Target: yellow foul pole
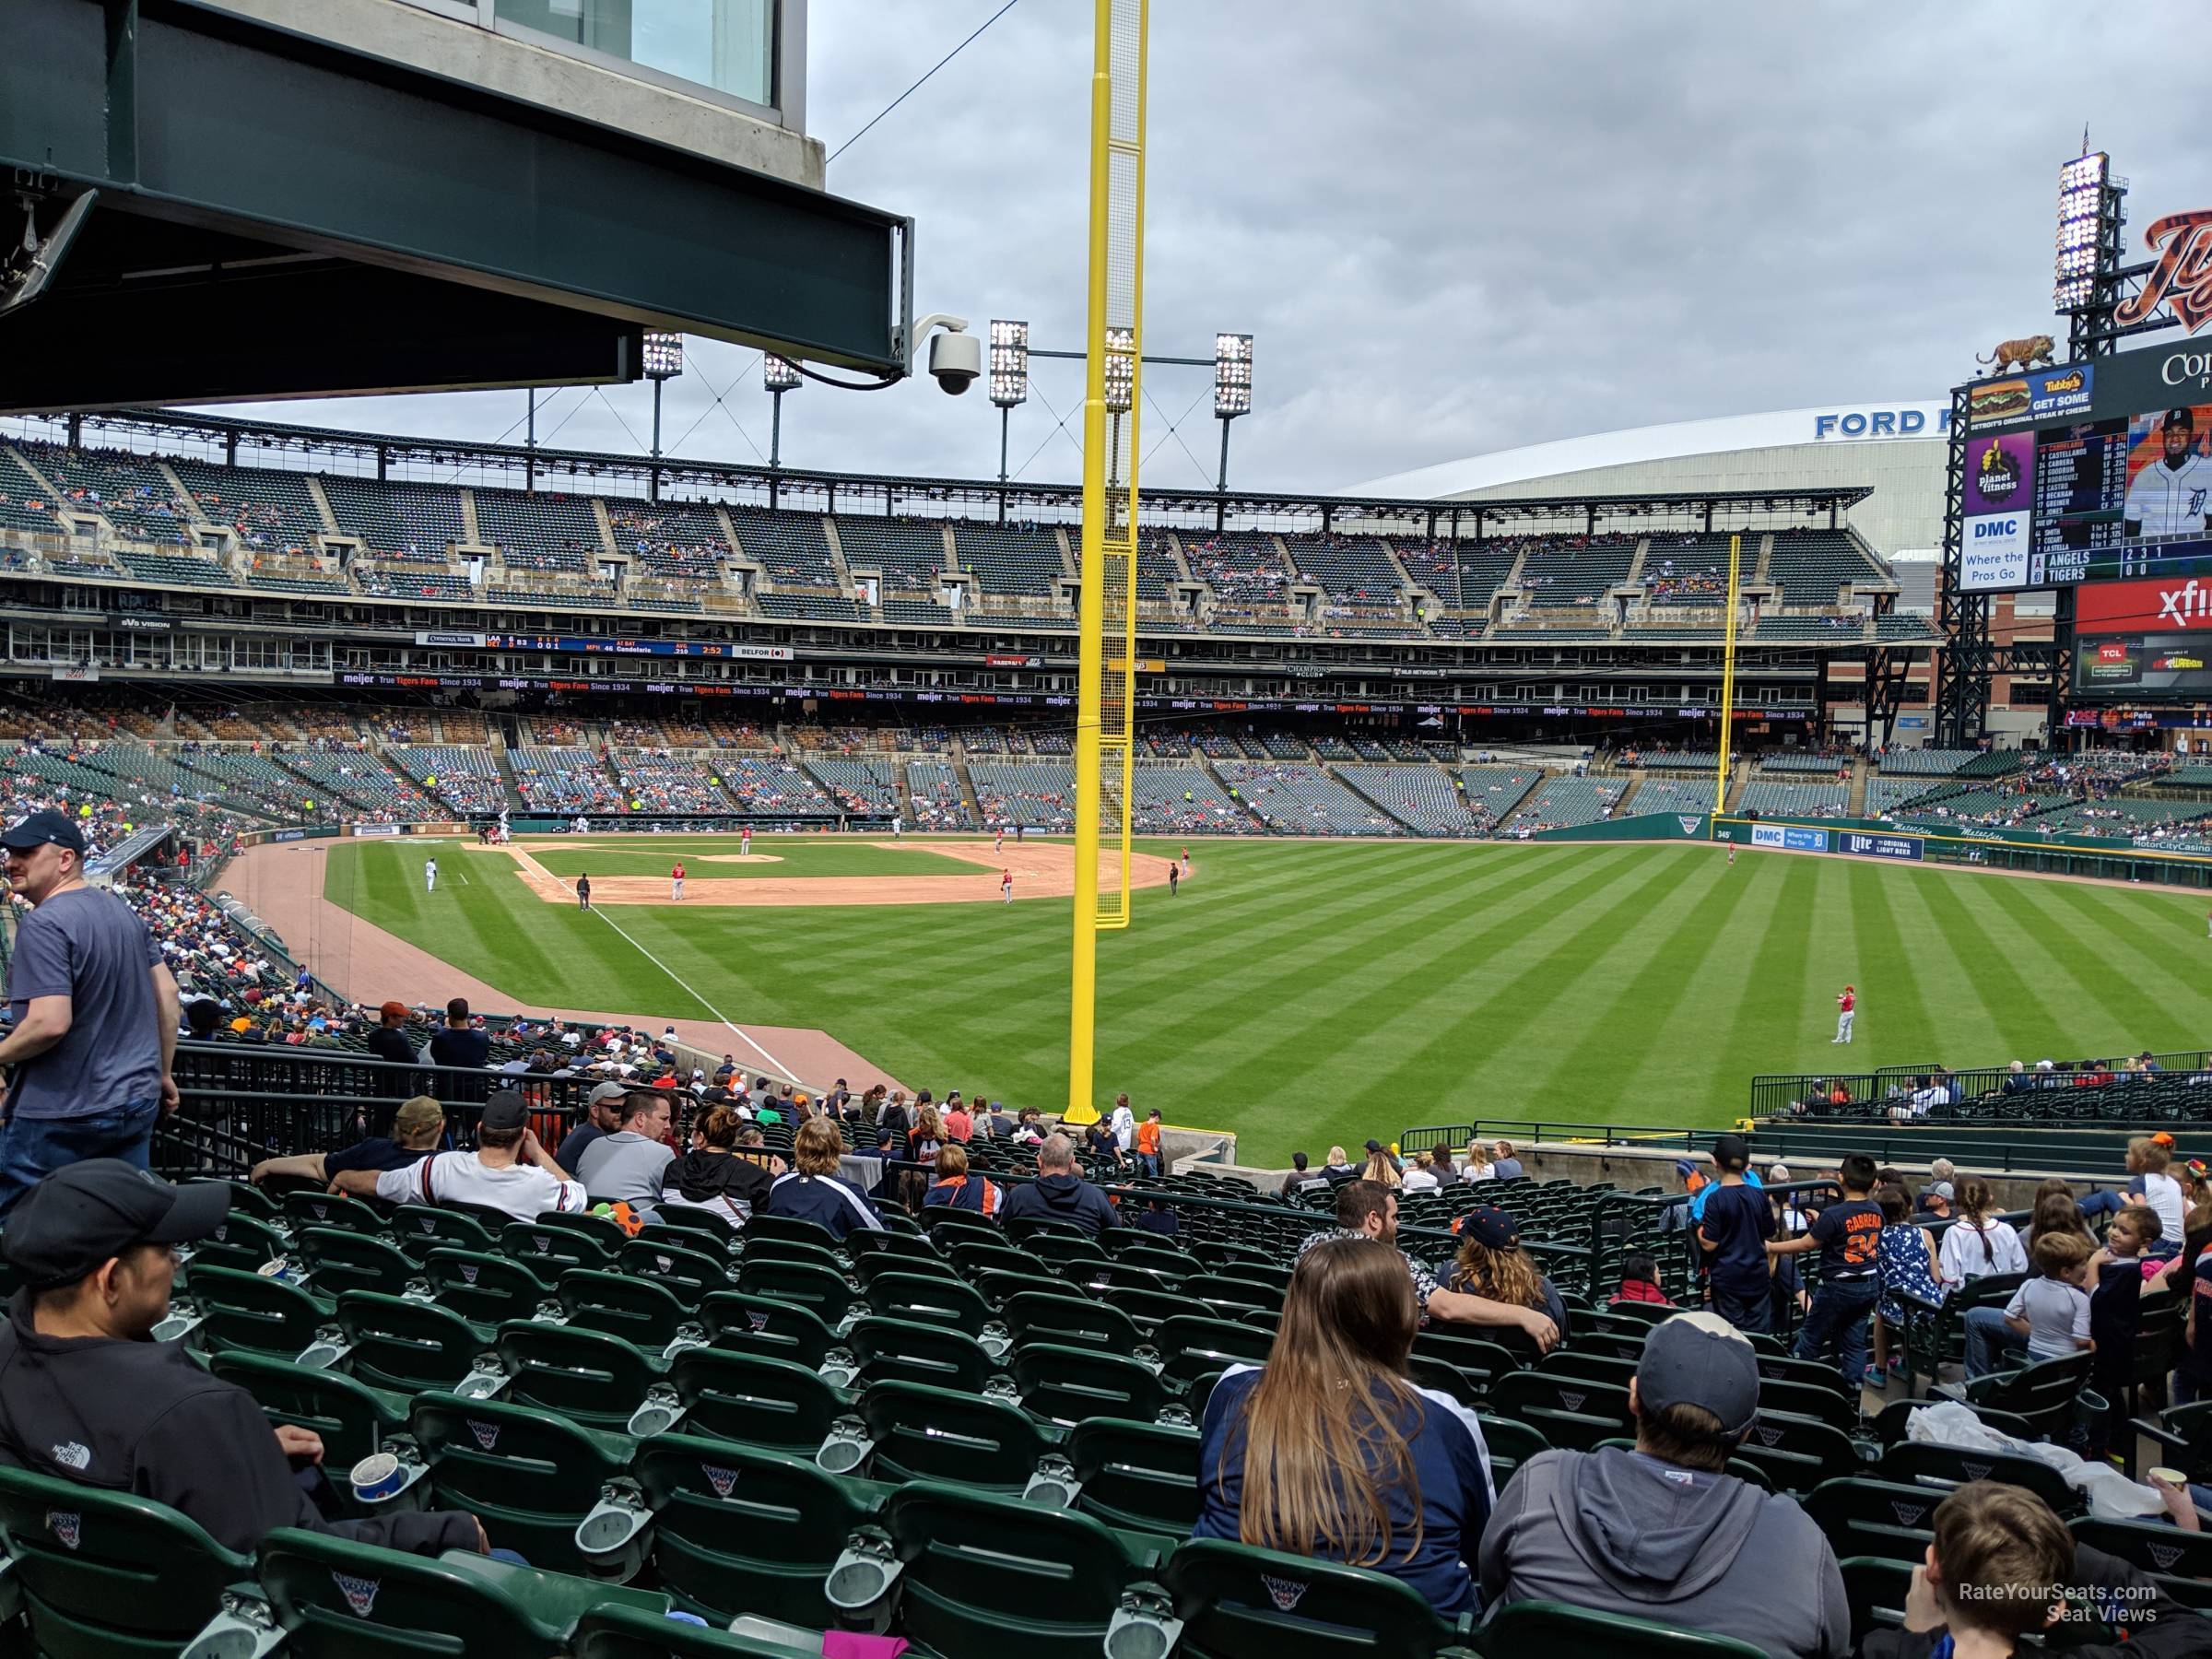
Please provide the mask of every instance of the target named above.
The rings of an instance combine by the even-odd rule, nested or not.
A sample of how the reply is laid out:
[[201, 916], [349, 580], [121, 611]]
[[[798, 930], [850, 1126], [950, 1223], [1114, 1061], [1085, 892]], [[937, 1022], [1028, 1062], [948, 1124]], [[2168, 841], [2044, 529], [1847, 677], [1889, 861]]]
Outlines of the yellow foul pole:
[[[1077, 704], [1074, 767], [1077, 790], [1067, 1121], [1086, 1124], [1098, 1116], [1093, 1101], [1098, 934], [1129, 926], [1135, 605], [1138, 408], [1141, 398], [1146, 0], [1095, 0], [1091, 130]], [[1100, 878], [1102, 826], [1116, 834], [1117, 880], [1102, 893]]]
[[1741, 537], [1739, 534], [1731, 535], [1721, 718], [1721, 739], [1713, 811], [1715, 820], [1724, 809], [1732, 757], [1733, 722], [1733, 688], [1735, 664]]

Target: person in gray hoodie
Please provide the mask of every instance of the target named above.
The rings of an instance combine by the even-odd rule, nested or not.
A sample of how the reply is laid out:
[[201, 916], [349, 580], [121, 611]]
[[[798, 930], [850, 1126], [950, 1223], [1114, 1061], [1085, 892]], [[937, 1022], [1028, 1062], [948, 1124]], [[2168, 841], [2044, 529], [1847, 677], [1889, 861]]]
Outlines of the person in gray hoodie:
[[1481, 1539], [1478, 1573], [1485, 1607], [1540, 1598], [1735, 1638], [1786, 1659], [1840, 1659], [1851, 1650], [1850, 1614], [1839, 1566], [1827, 1539], [1793, 1499], [1769, 1494], [1724, 1472], [1729, 1455], [1753, 1427], [1759, 1405], [1757, 1353], [1746, 1338], [1712, 1313], [1680, 1313], [1652, 1328], [1630, 1390], [1637, 1425], [1635, 1451], [1544, 1452], [1523, 1465], [1500, 1495]]

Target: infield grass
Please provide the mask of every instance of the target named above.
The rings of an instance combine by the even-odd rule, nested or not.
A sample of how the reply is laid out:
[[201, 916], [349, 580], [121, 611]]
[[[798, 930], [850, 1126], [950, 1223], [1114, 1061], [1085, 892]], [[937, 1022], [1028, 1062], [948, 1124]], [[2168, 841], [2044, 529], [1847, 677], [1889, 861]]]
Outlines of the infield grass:
[[[1217, 841], [1195, 846], [1195, 874], [1178, 897], [1140, 890], [1134, 929], [1100, 942], [1097, 1083], [1178, 1123], [1237, 1129], [1246, 1162], [1273, 1162], [1417, 1125], [1484, 1117], [1712, 1126], [1743, 1115], [1752, 1074], [1944, 1062], [1958, 1066], [2199, 1046], [2212, 1031], [2212, 956], [2199, 896], [1753, 852], [1728, 869], [1719, 850], [1698, 846]], [[426, 897], [419, 868], [430, 844], [342, 842], [328, 854], [328, 897], [523, 1001], [663, 1017], [713, 1017], [610, 925], [609, 919], [735, 1021], [821, 1028], [909, 1083], [1058, 1109], [1065, 1101], [1070, 901], [761, 910], [627, 906], [596, 915], [536, 900], [520, 881], [445, 881]], [[1835, 994], [1850, 981], [1862, 995], [1854, 1045], [1832, 1048]], [[706, 838], [655, 841], [653, 875]], [[420, 996], [429, 988], [367, 987], [358, 994]]]

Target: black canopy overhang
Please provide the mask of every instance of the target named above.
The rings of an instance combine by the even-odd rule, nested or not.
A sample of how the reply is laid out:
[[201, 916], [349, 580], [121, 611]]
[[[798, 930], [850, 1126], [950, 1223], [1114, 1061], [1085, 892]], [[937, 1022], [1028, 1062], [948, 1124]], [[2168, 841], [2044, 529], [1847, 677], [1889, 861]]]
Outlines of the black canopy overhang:
[[[860, 370], [900, 368], [910, 225], [893, 215], [186, 0], [8, 0], [0, 48], [0, 162], [44, 198], [40, 223], [50, 232], [65, 200], [95, 190], [95, 206], [41, 297], [0, 317], [0, 412], [41, 412], [167, 402], [636, 379], [642, 330], [674, 328]], [[0, 247], [20, 237], [20, 209], [0, 198]]]

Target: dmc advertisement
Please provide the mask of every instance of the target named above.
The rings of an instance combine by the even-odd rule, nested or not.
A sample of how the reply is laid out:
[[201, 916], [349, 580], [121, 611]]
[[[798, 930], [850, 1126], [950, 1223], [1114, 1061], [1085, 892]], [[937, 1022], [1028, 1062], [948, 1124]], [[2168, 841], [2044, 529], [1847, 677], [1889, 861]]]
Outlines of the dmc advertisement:
[[1830, 850], [1830, 837], [1829, 831], [1795, 826], [1755, 824], [1751, 827], [1751, 845], [1794, 851], [1826, 852]]

